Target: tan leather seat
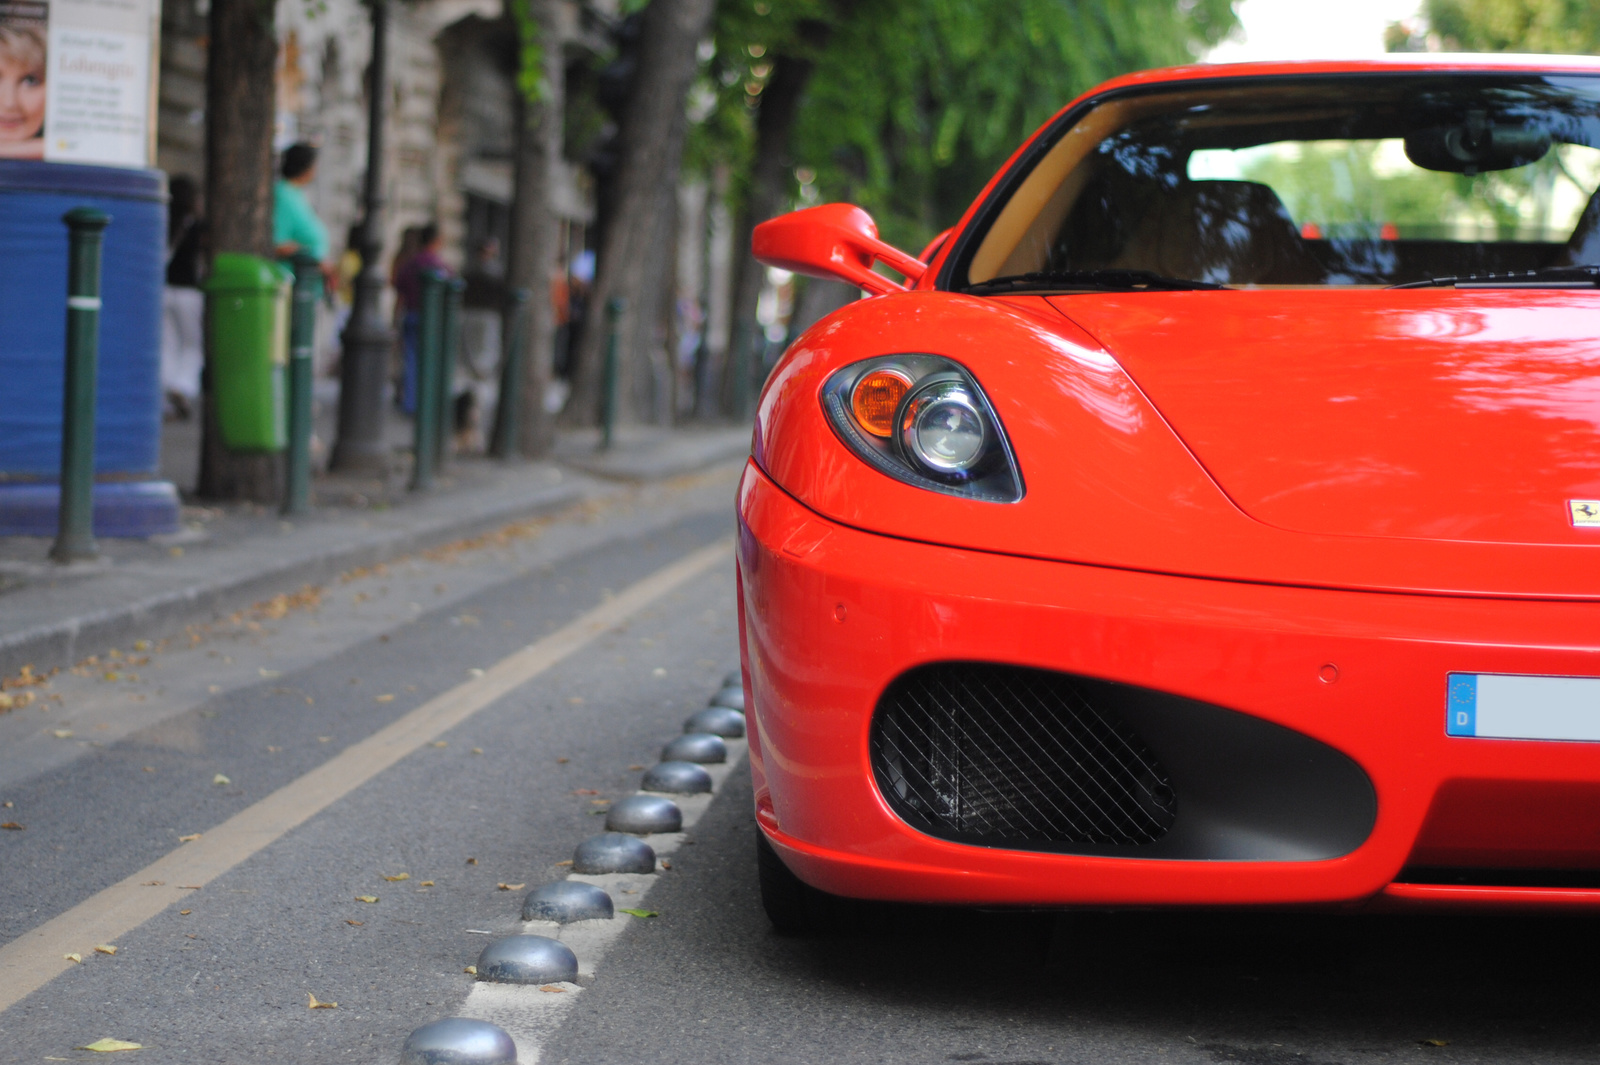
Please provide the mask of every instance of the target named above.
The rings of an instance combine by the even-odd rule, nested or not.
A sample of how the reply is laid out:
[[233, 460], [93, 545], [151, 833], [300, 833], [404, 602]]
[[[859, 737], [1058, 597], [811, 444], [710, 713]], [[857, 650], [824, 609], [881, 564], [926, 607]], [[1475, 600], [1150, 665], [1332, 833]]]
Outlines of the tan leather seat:
[[1175, 189], [1157, 196], [1112, 265], [1118, 268], [1151, 270], [1168, 276], [1232, 284], [1313, 284], [1323, 282], [1325, 271], [1305, 248], [1293, 222], [1276, 193], [1263, 183], [1227, 180], [1182, 181]]

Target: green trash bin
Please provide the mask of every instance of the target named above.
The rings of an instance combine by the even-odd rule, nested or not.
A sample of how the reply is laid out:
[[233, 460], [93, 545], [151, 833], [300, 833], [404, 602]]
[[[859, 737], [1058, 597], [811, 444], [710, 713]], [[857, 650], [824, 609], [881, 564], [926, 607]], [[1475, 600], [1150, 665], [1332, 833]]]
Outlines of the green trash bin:
[[241, 253], [220, 253], [214, 257], [212, 272], [206, 283], [211, 380], [218, 424], [224, 444], [232, 451], [279, 451], [286, 447], [286, 377], [292, 273], [273, 261]]

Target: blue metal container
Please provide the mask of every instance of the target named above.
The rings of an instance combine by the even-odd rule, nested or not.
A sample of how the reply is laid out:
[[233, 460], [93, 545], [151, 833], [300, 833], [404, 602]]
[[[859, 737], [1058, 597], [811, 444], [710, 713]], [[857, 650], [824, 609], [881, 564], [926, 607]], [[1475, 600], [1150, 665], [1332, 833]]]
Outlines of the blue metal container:
[[[161, 171], [0, 159], [0, 535], [39, 535], [39, 507], [47, 505], [60, 469], [64, 366], [67, 233], [61, 217], [73, 207], [92, 206], [113, 216], [105, 235], [95, 461], [97, 480], [108, 483], [144, 482], [138, 490], [116, 489], [117, 505], [110, 506], [95, 505], [95, 534], [103, 536], [141, 536], [177, 530], [177, 497], [172, 485], [156, 481], [161, 435], [160, 342], [166, 239], [166, 183]], [[53, 509], [47, 525], [54, 531]]]

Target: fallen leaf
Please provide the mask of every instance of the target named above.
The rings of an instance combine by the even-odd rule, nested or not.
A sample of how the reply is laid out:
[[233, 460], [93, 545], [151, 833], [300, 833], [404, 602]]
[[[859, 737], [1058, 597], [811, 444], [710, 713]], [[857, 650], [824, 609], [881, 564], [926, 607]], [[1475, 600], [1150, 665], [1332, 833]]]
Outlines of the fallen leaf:
[[142, 886], [164, 886], [165, 882], [163, 881], [151, 881], [147, 882], [143, 882]]
[[261, 677], [267, 679], [273, 679], [283, 676], [281, 671], [264, 668], [258, 668], [258, 672]]
[[317, 999], [314, 994], [308, 993], [308, 1008], [313, 1010], [320, 1009], [336, 1009], [339, 1005], [335, 1002], [322, 1002]]
[[569, 763], [570, 759], [566, 757], [558, 757], [556, 760], [557, 764], [565, 764]]
[[553, 993], [564, 993], [566, 989], [555, 985], [543, 985], [539, 988], [542, 992]]
[[561, 866], [569, 866], [573, 864], [573, 860], [566, 860], [555, 863], [558, 867]]
[[569, 704], [576, 705], [582, 704], [585, 700], [581, 697], [570, 697], [568, 700]]
[[220, 685], [210, 684], [207, 689], [209, 694], [218, 694], [222, 690]]
[[320, 743], [326, 743], [331, 741], [331, 737], [327, 736], [320, 736], [316, 739]]
[[141, 652], [149, 650], [150, 646], [151, 646], [149, 640], [136, 640], [133, 646], [135, 651]]
[[603, 798], [598, 799], [590, 799], [590, 805], [610, 805], [611, 800]]
[[144, 772], [156, 772], [155, 767], [151, 766], [146, 766], [142, 768]]
[[195, 833], [187, 835], [181, 836], [179, 838], [179, 842], [190, 842], [198, 840], [202, 838], [202, 833]]
[[1419, 1041], [1421, 1045], [1432, 1047], [1443, 1047], [1449, 1045], [1449, 1041], [1440, 1039], [1425, 1039]]
[[94, 952], [101, 953], [108, 955], [115, 955], [118, 949], [115, 945], [105, 944], [94, 946]]
[[351, 926], [360, 927], [364, 926], [364, 922], [351, 919], [346, 919], [345, 923]]
[[144, 1049], [143, 1044], [110, 1038], [103, 1038], [87, 1045], [76, 1047], [75, 1049], [97, 1052], [114, 1052]]
[[618, 912], [625, 913], [638, 918], [653, 918], [659, 916], [659, 912], [657, 911], [635, 908], [620, 908]]
[[193, 911], [189, 909], [179, 910], [179, 915], [190, 915]]
[[179, 890], [202, 890], [202, 885], [178, 885]]
[[571, 794], [578, 795], [599, 795], [598, 791], [594, 789], [574, 789]]
[[661, 859], [660, 863], [663, 869], [670, 871], [672, 867], [670, 860], [665, 859]]
[[74, 952], [63, 955], [64, 959], [68, 960], [74, 963], [82, 963], [82, 956], [78, 953]]
[[464, 864], [471, 865], [478, 865], [478, 860], [474, 857], [469, 857]]
[[482, 678], [485, 674], [485, 669], [475, 667], [467, 670], [469, 675], [474, 678]]
[[356, 901], [371, 904], [376, 903], [380, 900], [377, 896], [367, 895], [359, 895], [354, 897]]
[[382, 694], [375, 697], [375, 702], [382, 703], [392, 702], [395, 698], [395, 694]]
[[505, 891], [515, 891], [525, 888], [526, 884], [522, 883], [513, 884], [501, 882], [497, 884], [497, 889]]
[[269, 745], [266, 749], [268, 753], [280, 753], [284, 749], [280, 746]]
[[476, 975], [477, 973], [476, 965], [470, 965], [464, 968], [463, 972], [467, 974]]
[[471, 753], [476, 755], [480, 755], [484, 753], [482, 748], [476, 747], [471, 749]]
[[628, 767], [630, 771], [641, 771], [645, 769], [645, 766], [641, 765], [631, 765]]
[[108, 671], [103, 674], [103, 679], [108, 682], [115, 682], [121, 680], [121, 674], [115, 671]]
[[435, 886], [435, 881], [431, 880], [420, 881], [419, 887], [428, 887]]
[[444, 748], [448, 746], [447, 741], [440, 740], [431, 742], [431, 746], [438, 748]]
[[399, 882], [408, 880], [411, 876], [406, 871], [396, 875], [384, 875], [383, 879], [390, 882]]
[[232, 783], [231, 779], [222, 773], [217, 773], [214, 777], [212, 783], [217, 786], [221, 786], [228, 785]]
[[52, 734], [59, 739], [65, 739], [72, 738], [74, 734], [73, 730], [69, 729], [58, 729], [52, 730]]
[[0, 829], [18, 831], [25, 829], [25, 825], [14, 821], [8, 821], [0, 824]]

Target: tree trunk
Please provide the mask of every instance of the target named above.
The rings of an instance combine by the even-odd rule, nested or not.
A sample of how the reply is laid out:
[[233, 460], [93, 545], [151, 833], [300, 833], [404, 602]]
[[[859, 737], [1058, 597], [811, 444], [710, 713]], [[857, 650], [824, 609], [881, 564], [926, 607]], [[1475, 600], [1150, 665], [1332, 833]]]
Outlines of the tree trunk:
[[[556, 168], [561, 160], [565, 81], [563, 28], [550, 0], [526, 0], [539, 30], [544, 66], [542, 96], [536, 103], [519, 94], [517, 151], [507, 278], [511, 289], [525, 288], [530, 292], [525, 329], [518, 451], [528, 458], [546, 454], [554, 442], [554, 418], [545, 410], [545, 393], [552, 374], [556, 323], [550, 296], [559, 255], [560, 227], [552, 205]], [[514, 306], [507, 309], [502, 332], [508, 344], [518, 331]]]
[[703, 361], [697, 368], [696, 404], [698, 416], [706, 420], [717, 418], [724, 410], [722, 391], [726, 378], [725, 369], [730, 336], [732, 295], [736, 281], [733, 213], [728, 206], [730, 175], [727, 165], [719, 165], [712, 174], [711, 205], [708, 212], [707, 252], [706, 317]]
[[[209, 50], [207, 74], [207, 220], [212, 252], [243, 252], [268, 257], [273, 255], [272, 229], [273, 135], [277, 46], [272, 0], [212, 0], [209, 16]], [[198, 494], [205, 498], [273, 503], [282, 498], [282, 455], [228, 451], [221, 442], [209, 385], [209, 365], [218, 352], [208, 350], [207, 394], [203, 396], [202, 451]]]
[[619, 351], [632, 363], [642, 352], [653, 324], [642, 306], [646, 274], [663, 266], [648, 259], [656, 234], [656, 215], [661, 207], [660, 182], [664, 176], [674, 179], [679, 171], [687, 124], [682, 118], [687, 93], [697, 68], [696, 47], [709, 30], [715, 0], [653, 0], [643, 12], [637, 69], [617, 139], [619, 156], [614, 211], [605, 226], [589, 308], [589, 317], [598, 327], [584, 329], [574, 368], [573, 395], [567, 410], [569, 421], [590, 425], [597, 419], [606, 335], [603, 323], [608, 302], [615, 297], [626, 301], [619, 328]]
[[757, 141], [748, 195], [735, 236], [736, 278], [729, 352], [721, 389], [722, 409], [738, 418], [747, 415], [755, 382], [753, 362], [759, 347], [756, 311], [766, 271], [749, 253], [754, 226], [774, 216], [784, 204], [790, 165], [789, 141], [801, 96], [815, 66], [811, 60], [782, 54], [775, 57], [772, 74], [761, 94], [757, 125]]

